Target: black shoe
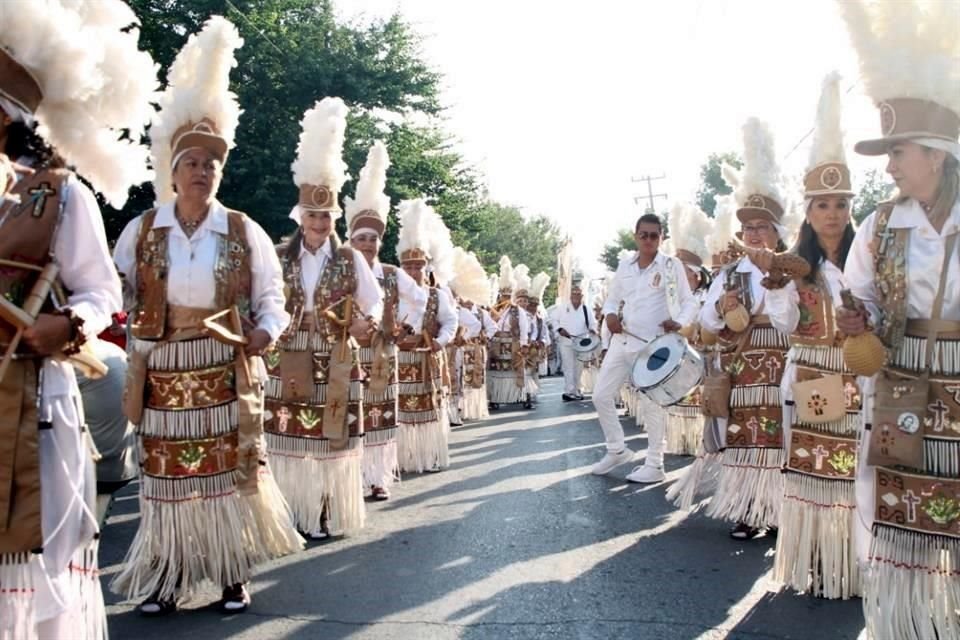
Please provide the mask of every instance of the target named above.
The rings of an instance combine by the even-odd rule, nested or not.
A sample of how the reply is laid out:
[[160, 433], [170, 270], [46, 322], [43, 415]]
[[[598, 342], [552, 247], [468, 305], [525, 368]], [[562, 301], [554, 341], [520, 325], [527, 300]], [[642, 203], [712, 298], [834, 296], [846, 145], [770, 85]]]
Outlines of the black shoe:
[[562, 400], [565, 402], [575, 401], [577, 399], [576, 396], [570, 395], [566, 393], [562, 394]]
[[529, 410], [533, 409], [533, 404], [530, 402], [524, 402], [523, 407], [524, 409]]
[[152, 596], [141, 603], [138, 607], [138, 611], [142, 617], [161, 617], [175, 612], [177, 609], [176, 601], [174, 599], [166, 600], [160, 600], [157, 596]]
[[463, 423], [461, 422], [451, 422], [450, 425], [452, 427], [458, 427], [463, 425]]
[[224, 614], [236, 614], [245, 612], [248, 608], [251, 602], [251, 598], [244, 584], [240, 583], [223, 588], [222, 597], [219, 607]]
[[497, 403], [489, 403], [488, 407], [490, 411], [491, 410], [499, 410], [501, 404]]

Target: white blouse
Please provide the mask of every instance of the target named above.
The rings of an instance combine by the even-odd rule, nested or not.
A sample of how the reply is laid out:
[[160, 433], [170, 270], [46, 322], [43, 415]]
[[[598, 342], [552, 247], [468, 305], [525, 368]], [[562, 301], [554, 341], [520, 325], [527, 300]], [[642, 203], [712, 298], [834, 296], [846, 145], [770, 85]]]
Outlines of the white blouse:
[[[206, 217], [191, 237], [187, 237], [174, 216], [175, 201], [159, 207], [152, 228], [169, 228], [168, 254], [167, 299], [170, 304], [203, 309], [215, 307], [215, 268], [221, 236], [228, 235], [228, 212], [219, 201], [214, 200]], [[258, 328], [265, 329], [273, 341], [277, 339], [290, 322], [290, 317], [285, 308], [282, 271], [273, 243], [262, 227], [247, 216], [245, 220], [246, 237], [251, 250], [252, 289], [251, 308]], [[142, 215], [130, 221], [119, 238], [114, 251], [114, 260], [119, 270], [126, 277], [126, 286], [136, 291], [136, 248], [142, 221]]]
[[[765, 311], [774, 327], [785, 334], [790, 335], [795, 331], [800, 320], [799, 295], [795, 281], [791, 281], [784, 288], [765, 291], [766, 301]], [[821, 260], [820, 271], [828, 287], [834, 310], [842, 307], [842, 301], [840, 295], [841, 290], [847, 287], [843, 272], [838, 267], [828, 260]]]

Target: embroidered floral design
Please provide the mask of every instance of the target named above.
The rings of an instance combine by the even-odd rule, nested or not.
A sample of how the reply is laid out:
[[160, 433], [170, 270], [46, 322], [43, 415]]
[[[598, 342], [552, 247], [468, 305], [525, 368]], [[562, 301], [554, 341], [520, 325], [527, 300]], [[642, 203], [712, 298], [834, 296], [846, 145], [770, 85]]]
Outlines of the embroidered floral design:
[[205, 447], [195, 444], [192, 444], [182, 449], [178, 456], [178, 464], [183, 467], [189, 473], [196, 473], [199, 469], [205, 457]]
[[856, 459], [854, 454], [844, 449], [836, 451], [827, 461], [834, 470], [843, 475], [847, 475], [856, 467]]
[[311, 409], [301, 409], [298, 414], [298, 420], [305, 430], [314, 430], [321, 421], [321, 416]]
[[775, 435], [779, 431], [780, 427], [780, 423], [773, 419], [766, 417], [760, 417], [760, 422], [762, 430], [769, 435]]
[[940, 525], [946, 525], [950, 524], [960, 516], [960, 504], [954, 499], [946, 497], [942, 494], [939, 494], [920, 508], [936, 523]]

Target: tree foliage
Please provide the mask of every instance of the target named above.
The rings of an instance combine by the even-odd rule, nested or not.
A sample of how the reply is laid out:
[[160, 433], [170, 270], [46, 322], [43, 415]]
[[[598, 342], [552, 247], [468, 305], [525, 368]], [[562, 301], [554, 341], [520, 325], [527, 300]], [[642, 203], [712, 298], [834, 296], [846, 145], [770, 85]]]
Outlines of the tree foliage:
[[729, 194], [731, 190], [722, 177], [721, 168], [722, 164], [727, 163], [739, 169], [743, 166], [742, 158], [735, 152], [726, 152], [724, 153], [711, 153], [700, 169], [700, 185], [696, 194], [696, 204], [710, 217], [714, 216], [717, 196]]
[[614, 241], [605, 245], [600, 260], [609, 270], [616, 271], [619, 264], [619, 256], [622, 250], [632, 251], [636, 250], [636, 245], [633, 230], [628, 228], [618, 229]]
[[852, 216], [856, 223], [860, 223], [875, 210], [878, 203], [888, 199], [893, 191], [894, 185], [885, 179], [883, 173], [875, 169], [871, 169], [865, 173], [860, 181], [860, 186], [858, 194], [854, 200]]

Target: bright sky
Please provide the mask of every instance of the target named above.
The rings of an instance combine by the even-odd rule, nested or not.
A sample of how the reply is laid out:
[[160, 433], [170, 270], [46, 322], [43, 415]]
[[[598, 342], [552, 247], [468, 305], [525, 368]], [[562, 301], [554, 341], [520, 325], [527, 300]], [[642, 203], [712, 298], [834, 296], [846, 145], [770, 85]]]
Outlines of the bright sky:
[[[448, 109], [446, 128], [461, 141], [461, 153], [484, 174], [492, 199], [520, 207], [527, 215], [547, 214], [574, 238], [575, 253], [586, 271], [603, 270], [595, 260], [618, 228], [631, 226], [647, 203], [634, 204], [634, 196], [646, 195], [646, 185], [631, 180], [647, 174], [668, 176], [653, 183], [655, 193], [668, 193], [670, 201], [694, 199], [700, 165], [712, 151], [741, 150], [741, 123], [751, 115], [771, 123], [785, 172], [801, 175], [808, 159], [810, 137], [790, 152], [812, 126], [822, 78], [831, 70], [841, 71], [846, 97], [844, 116], [849, 161], [855, 173], [885, 166], [882, 160], [854, 156], [852, 142], [879, 133], [879, 118], [857, 82], [857, 62], [833, 0], [593, 0], [587, 3], [556, 0], [336, 0], [344, 17], [385, 17], [398, 10], [425, 36], [424, 55], [444, 75], [443, 102]], [[669, 202], [657, 200], [657, 211], [668, 209]]]

